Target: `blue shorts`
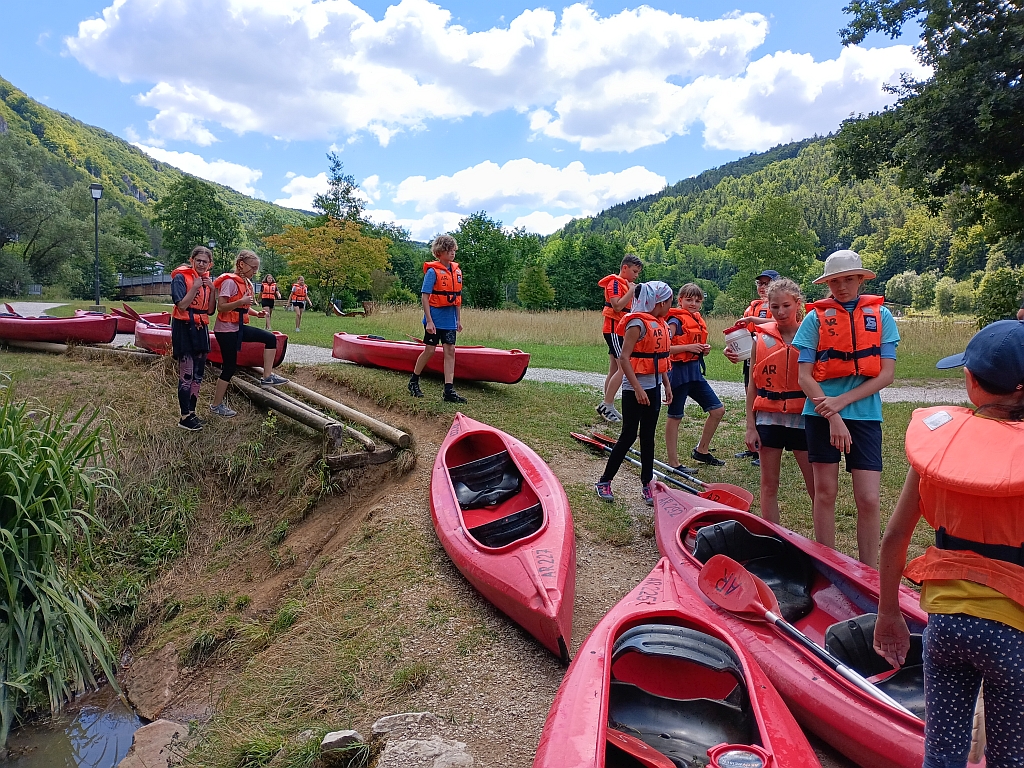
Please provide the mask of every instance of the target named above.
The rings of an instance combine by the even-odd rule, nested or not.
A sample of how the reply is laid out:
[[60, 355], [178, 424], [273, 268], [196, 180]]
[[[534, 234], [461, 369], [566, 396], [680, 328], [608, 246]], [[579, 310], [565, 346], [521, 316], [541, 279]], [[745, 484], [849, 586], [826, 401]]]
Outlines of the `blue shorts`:
[[[852, 437], [852, 448], [846, 456], [846, 467], [848, 473], [857, 470], [882, 471], [882, 430], [880, 421], [843, 419]], [[805, 415], [805, 428], [807, 440], [808, 459], [810, 463], [839, 464], [841, 460], [841, 452], [832, 446], [830, 440], [830, 429], [828, 420], [819, 416]]]
[[724, 406], [717, 395], [705, 379], [699, 379], [681, 384], [672, 388], [672, 401], [668, 408], [667, 417], [671, 419], [679, 419], [683, 418], [687, 397], [692, 398], [706, 413]]

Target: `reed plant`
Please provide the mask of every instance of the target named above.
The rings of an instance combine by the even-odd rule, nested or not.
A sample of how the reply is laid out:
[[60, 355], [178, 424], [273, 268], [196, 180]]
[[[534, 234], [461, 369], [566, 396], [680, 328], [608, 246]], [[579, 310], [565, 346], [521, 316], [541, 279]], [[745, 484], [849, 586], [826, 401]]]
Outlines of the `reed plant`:
[[100, 492], [114, 487], [112, 473], [105, 468], [104, 424], [95, 409], [52, 411], [34, 408], [16, 400], [11, 388], [4, 385], [0, 407], [0, 615], [0, 755], [6, 750], [6, 741], [19, 710], [27, 701], [47, 698], [52, 712], [59, 711], [71, 696], [97, 685], [94, 669], [98, 667], [116, 687], [111, 667], [112, 653], [97, 623], [95, 601], [73, 576], [70, 563], [89, 557], [92, 530], [97, 527], [96, 504]]

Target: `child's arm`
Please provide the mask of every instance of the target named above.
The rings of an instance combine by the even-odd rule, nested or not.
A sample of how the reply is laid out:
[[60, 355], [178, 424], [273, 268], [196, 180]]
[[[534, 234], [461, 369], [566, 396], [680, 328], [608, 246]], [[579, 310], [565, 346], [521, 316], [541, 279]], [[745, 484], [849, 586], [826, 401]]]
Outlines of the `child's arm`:
[[[814, 363], [799, 362], [798, 367], [798, 380], [801, 388], [807, 397], [816, 403], [827, 399], [819, 383], [812, 377]], [[830, 425], [830, 438], [831, 445], [844, 453], [848, 453], [852, 446], [852, 437], [847, 426], [837, 412], [827, 418]]]
[[833, 414], [837, 414], [844, 408], [851, 404], [874, 394], [894, 382], [895, 360], [882, 358], [880, 375], [868, 379], [853, 389], [840, 395], [830, 397], [822, 395], [811, 399], [815, 404], [815, 411], [820, 415], [829, 419]]
[[764, 318], [752, 316], [746, 316], [738, 319], [735, 324], [737, 325], [746, 323], [748, 324], [759, 325], [774, 322], [774, 318]]
[[630, 282], [626, 291], [621, 296], [613, 297], [609, 297], [609, 302], [615, 311], [624, 311], [627, 306], [632, 302], [635, 286]]
[[436, 333], [436, 327], [431, 316], [429, 300], [430, 294], [428, 293], [421, 293], [421, 303], [424, 314], [425, 324], [425, 329], [427, 333], [432, 334]]
[[756, 347], [751, 351], [750, 364], [751, 376], [749, 376], [747, 385], [745, 390], [746, 408], [746, 427], [745, 442], [749, 451], [756, 452], [760, 450], [759, 434], [756, 429], [756, 421], [753, 406], [754, 400], [756, 396], [756, 386], [754, 382], [753, 370], [756, 363]]
[[663, 404], [668, 405], [672, 403], [673, 396], [669, 371], [667, 370], [662, 372], [662, 377], [664, 388], [664, 395]]
[[630, 357], [640, 334], [640, 328], [633, 326], [626, 329], [621, 353], [619, 357], [619, 363], [624, 375], [633, 388], [637, 401], [641, 405], [649, 405], [649, 399], [640, 385], [632, 366]]
[[678, 353], [685, 352], [695, 354], [706, 354], [711, 350], [710, 345], [704, 344], [693, 343], [691, 344], [684, 344], [672, 345], [670, 348], [670, 353]]

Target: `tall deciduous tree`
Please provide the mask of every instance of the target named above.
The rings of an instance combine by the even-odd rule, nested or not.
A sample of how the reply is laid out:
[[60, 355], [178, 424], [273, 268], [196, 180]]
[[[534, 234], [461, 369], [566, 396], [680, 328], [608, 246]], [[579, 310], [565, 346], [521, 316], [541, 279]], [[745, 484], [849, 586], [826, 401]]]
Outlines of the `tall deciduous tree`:
[[505, 298], [504, 285], [511, 274], [515, 253], [499, 222], [491, 219], [482, 210], [465, 218], [460, 223], [458, 230], [452, 233], [458, 243], [457, 260], [464, 274], [463, 300], [470, 306], [486, 308], [498, 308]]
[[524, 269], [518, 287], [518, 298], [523, 307], [532, 310], [549, 309], [555, 300], [555, 291], [548, 279], [544, 266], [540, 264], [535, 264]]
[[237, 216], [217, 198], [216, 191], [212, 185], [190, 176], [183, 176], [154, 207], [155, 216], [153, 221], [161, 227], [163, 234], [162, 245], [169, 250], [175, 259], [185, 261], [193, 248], [198, 245], [206, 245], [212, 238], [216, 243], [215, 255], [218, 261], [214, 266], [222, 271], [230, 268], [235, 250], [241, 241], [241, 229]]
[[624, 252], [621, 240], [596, 234], [589, 234], [585, 236], [573, 236], [549, 243], [545, 250], [549, 258], [547, 273], [555, 290], [555, 306], [560, 309], [601, 309], [604, 299], [603, 290], [597, 282], [610, 273], [618, 273]]
[[354, 221], [360, 220], [365, 204], [354, 178], [351, 174], [345, 174], [343, 164], [337, 153], [331, 152], [327, 155], [329, 162], [329, 171], [328, 176], [329, 188], [326, 193], [316, 195], [313, 202], [314, 208], [321, 217]]

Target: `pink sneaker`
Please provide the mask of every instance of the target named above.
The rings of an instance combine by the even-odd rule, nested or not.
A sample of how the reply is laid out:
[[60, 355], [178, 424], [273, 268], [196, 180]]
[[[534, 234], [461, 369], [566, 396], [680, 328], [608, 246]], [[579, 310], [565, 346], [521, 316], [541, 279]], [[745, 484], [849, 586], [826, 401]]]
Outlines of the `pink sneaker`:
[[607, 502], [613, 502], [614, 498], [610, 482], [599, 482], [595, 484], [595, 488], [598, 498]]
[[642, 494], [645, 504], [649, 506], [653, 506], [654, 502], [653, 492], [650, 484], [646, 484], [642, 486]]

